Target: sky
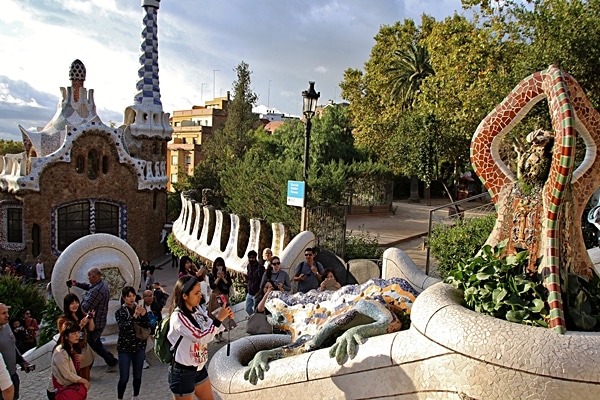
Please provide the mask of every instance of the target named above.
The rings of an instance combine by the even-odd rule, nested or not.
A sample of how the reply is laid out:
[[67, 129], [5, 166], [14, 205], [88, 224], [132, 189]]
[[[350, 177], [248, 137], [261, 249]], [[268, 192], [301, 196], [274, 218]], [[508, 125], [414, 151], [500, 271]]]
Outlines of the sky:
[[[321, 95], [318, 104], [326, 104], [328, 100], [341, 101], [339, 85], [347, 68], [363, 69], [381, 26], [409, 19], [419, 22], [424, 12], [440, 21], [456, 12], [463, 14], [460, 0], [223, 0], [161, 0], [158, 13], [159, 73], [162, 103], [165, 112], [188, 109], [229, 92], [236, 78], [235, 68], [243, 61], [248, 64], [251, 75], [251, 88], [259, 97], [256, 110], [263, 112], [268, 109], [288, 115], [300, 116], [302, 104], [301, 92], [308, 88], [308, 81], [316, 81], [315, 88]], [[69, 86], [68, 74], [70, 63], [79, 58], [87, 68], [86, 89], [93, 89], [97, 112], [104, 123], [122, 125], [124, 109], [133, 103], [139, 63], [141, 28], [143, 13], [140, 0], [3, 0], [0, 16], [0, 139], [22, 140], [18, 123], [28, 129], [45, 126], [55, 113], [60, 94], [59, 88]]]

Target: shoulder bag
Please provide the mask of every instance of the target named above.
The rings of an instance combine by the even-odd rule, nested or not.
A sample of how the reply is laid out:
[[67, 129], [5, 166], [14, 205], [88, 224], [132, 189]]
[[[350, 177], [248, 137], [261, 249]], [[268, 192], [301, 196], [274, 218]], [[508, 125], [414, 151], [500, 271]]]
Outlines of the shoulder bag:
[[271, 324], [267, 320], [265, 313], [256, 312], [249, 318], [247, 322], [247, 326], [246, 330], [248, 334], [252, 335], [265, 334], [269, 334], [273, 333], [273, 328]]

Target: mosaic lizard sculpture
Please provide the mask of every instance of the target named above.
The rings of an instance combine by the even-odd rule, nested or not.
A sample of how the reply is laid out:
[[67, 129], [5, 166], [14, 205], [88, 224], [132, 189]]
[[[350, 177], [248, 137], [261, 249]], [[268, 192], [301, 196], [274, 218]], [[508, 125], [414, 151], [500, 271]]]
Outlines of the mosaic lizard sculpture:
[[[493, 246], [508, 238], [508, 253], [525, 249], [529, 250], [530, 257], [528, 270], [541, 274], [548, 292], [548, 301], [550, 308], [550, 327], [563, 334], [566, 329], [561, 291], [560, 271], [564, 270], [589, 277], [593, 274], [593, 266], [586, 250], [580, 223], [587, 201], [600, 185], [600, 114], [593, 108], [579, 84], [572, 77], [552, 65], [547, 69], [533, 74], [519, 83], [515, 88], [478, 126], [471, 143], [471, 161], [476, 173], [481, 179], [496, 205], [498, 216], [495, 227], [487, 243]], [[541, 168], [528, 171], [545, 179], [533, 193], [520, 187], [518, 178], [500, 158], [500, 146], [502, 138], [542, 99], [547, 99], [552, 122], [552, 132], [536, 131], [529, 135], [528, 141], [537, 148], [528, 154], [522, 167], [535, 166], [533, 159], [540, 160], [549, 156], [549, 166], [538, 164]], [[583, 161], [579, 166], [575, 166], [576, 137], [580, 136], [585, 145], [586, 153]]]
[[341, 365], [345, 360], [354, 358], [358, 350], [357, 346], [363, 343], [367, 338], [401, 330], [402, 326], [399, 316], [409, 316], [417, 292], [402, 278], [392, 278], [387, 280], [373, 279], [361, 285], [348, 285], [334, 292], [318, 292], [314, 290], [305, 294], [299, 293], [292, 295], [282, 292], [272, 292], [265, 306], [271, 314], [268, 318], [270, 323], [278, 329], [292, 332], [292, 344], [277, 348], [258, 352], [248, 366], [243, 377], [253, 384], [264, 378], [264, 372], [268, 370], [270, 361], [308, 352], [331, 346], [329, 353]]

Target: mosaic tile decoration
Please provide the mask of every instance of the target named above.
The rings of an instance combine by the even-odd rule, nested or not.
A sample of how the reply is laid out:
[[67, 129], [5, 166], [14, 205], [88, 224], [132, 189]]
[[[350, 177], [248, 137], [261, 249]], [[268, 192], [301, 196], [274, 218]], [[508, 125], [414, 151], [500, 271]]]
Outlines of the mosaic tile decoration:
[[[540, 208], [541, 228], [535, 231], [540, 238], [535, 240], [537, 252], [529, 256], [542, 259], [538, 270], [544, 278], [544, 285], [549, 290], [550, 318], [550, 327], [562, 333], [566, 330], [562, 302], [559, 271], [568, 265], [570, 270], [581, 275], [591, 276], [593, 268], [585, 247], [580, 224], [585, 205], [600, 183], [600, 159], [598, 151], [600, 143], [600, 116], [590, 103], [579, 84], [570, 76], [551, 65], [548, 69], [533, 74], [522, 81], [515, 88], [480, 124], [473, 137], [470, 151], [473, 168], [486, 187], [498, 209], [499, 217], [496, 226], [488, 244], [494, 245], [503, 239], [501, 228], [503, 220], [511, 217], [505, 213], [513, 208], [506, 203], [510, 201], [510, 194], [517, 181], [516, 177], [500, 158], [499, 149], [501, 140], [528, 112], [539, 101], [546, 97], [549, 105], [554, 139], [550, 172], [542, 193], [542, 202], [536, 205]], [[583, 163], [574, 171], [575, 147], [577, 133], [582, 137], [586, 145], [586, 155]], [[565, 208], [565, 199], [569, 199], [569, 205]]]

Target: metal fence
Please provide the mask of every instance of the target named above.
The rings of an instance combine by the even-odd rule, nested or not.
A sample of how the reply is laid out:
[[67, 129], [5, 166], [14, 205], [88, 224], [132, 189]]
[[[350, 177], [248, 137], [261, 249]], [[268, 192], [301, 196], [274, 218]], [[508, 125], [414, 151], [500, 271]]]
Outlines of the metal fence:
[[429, 276], [430, 264], [430, 254], [429, 241], [433, 228], [439, 224], [454, 225], [457, 219], [474, 218], [482, 217], [496, 212], [495, 205], [491, 200], [488, 193], [481, 194], [438, 207], [430, 210], [429, 215], [428, 232], [426, 246], [427, 253], [426, 258], [425, 273]]
[[308, 210], [308, 224], [309, 230], [315, 234], [317, 247], [329, 250], [342, 258], [344, 257], [345, 249], [344, 250], [346, 229], [346, 206], [335, 206], [331, 207], [313, 207]]

